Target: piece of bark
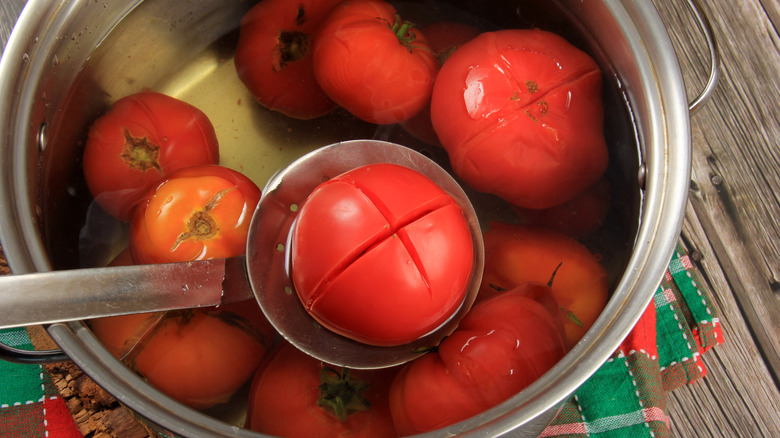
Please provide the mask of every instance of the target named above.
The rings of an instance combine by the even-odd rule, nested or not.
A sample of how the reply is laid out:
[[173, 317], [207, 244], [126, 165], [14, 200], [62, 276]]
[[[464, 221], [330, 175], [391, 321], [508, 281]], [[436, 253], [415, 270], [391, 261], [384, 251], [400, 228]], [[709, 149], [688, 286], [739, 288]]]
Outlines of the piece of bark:
[[44, 366], [52, 378], [60, 394], [65, 401], [81, 433], [87, 438], [146, 438], [156, 436], [148, 427], [137, 419], [126, 407], [122, 405], [112, 396], [92, 380], [79, 368], [73, 362], [64, 362]]

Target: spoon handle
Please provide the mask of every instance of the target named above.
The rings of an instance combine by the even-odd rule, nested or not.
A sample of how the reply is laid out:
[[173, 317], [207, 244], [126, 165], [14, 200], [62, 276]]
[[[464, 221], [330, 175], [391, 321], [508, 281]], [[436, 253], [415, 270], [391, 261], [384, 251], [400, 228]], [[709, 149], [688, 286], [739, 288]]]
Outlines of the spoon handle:
[[[68, 270], [4, 276], [0, 276], [0, 329], [15, 327], [45, 324], [135, 313], [215, 306], [223, 303], [239, 301], [253, 297], [247, 281], [244, 267], [245, 258], [241, 256], [227, 259], [218, 259], [190, 262]], [[230, 288], [223, 288], [223, 283], [230, 284]]]

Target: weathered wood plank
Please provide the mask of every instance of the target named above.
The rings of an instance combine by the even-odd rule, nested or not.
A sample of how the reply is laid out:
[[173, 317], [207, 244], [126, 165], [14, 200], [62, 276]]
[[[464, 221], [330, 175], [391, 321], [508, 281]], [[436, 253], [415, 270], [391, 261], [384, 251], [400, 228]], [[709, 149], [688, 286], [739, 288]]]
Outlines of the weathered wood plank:
[[[745, 0], [737, 2], [711, 2], [707, 4], [723, 53], [722, 76], [720, 86], [712, 101], [692, 118], [694, 156], [692, 202], [697, 215], [704, 218], [705, 231], [713, 241], [718, 259], [722, 261], [730, 285], [774, 374], [780, 370], [780, 301], [775, 291], [780, 273], [780, 149], [776, 146], [780, 135], [780, 122], [775, 104], [780, 98], [780, 54], [777, 49], [778, 35], [758, 0]], [[701, 66], [706, 64], [706, 54], [694, 27], [683, 25], [680, 21], [687, 19], [679, 3], [657, 0], [657, 5], [665, 18], [676, 22], [670, 26], [687, 83], [702, 82]]]
[[[780, 370], [780, 304], [777, 293], [780, 270], [780, 149], [780, 125], [777, 104], [780, 93], [780, 56], [776, 24], [780, 18], [780, 5], [777, 1], [741, 0], [730, 2], [702, 2], [709, 15], [720, 45], [723, 61], [720, 85], [711, 102], [692, 118], [693, 163], [692, 186], [683, 234], [691, 249], [701, 256], [699, 263], [700, 271], [715, 297], [715, 304], [721, 313], [726, 343], [703, 357], [710, 374], [705, 380], [670, 393], [668, 400], [673, 433], [678, 436], [780, 436], [780, 394], [777, 387], [777, 377]], [[684, 2], [654, 1], [668, 27], [692, 98], [706, 81], [708, 56], [705, 44]]]

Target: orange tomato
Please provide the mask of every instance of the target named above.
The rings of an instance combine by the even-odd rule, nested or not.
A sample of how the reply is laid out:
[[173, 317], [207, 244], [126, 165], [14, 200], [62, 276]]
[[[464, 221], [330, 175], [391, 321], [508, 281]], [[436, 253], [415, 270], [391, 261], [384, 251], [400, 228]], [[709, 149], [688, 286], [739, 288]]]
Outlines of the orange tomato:
[[575, 345], [595, 321], [605, 306], [608, 298], [607, 274], [595, 255], [579, 242], [567, 235], [538, 226], [510, 225], [494, 222], [484, 236], [485, 246], [485, 269], [478, 299], [483, 299], [514, 288], [528, 281], [546, 284], [552, 279], [550, 287], [554, 298], [558, 304], [568, 346]]
[[130, 226], [130, 246], [135, 263], [161, 263], [227, 257], [244, 253], [248, 230], [254, 210], [260, 198], [260, 190], [254, 183], [241, 173], [222, 166], [210, 165], [186, 168], [172, 174], [155, 187], [139, 204]]

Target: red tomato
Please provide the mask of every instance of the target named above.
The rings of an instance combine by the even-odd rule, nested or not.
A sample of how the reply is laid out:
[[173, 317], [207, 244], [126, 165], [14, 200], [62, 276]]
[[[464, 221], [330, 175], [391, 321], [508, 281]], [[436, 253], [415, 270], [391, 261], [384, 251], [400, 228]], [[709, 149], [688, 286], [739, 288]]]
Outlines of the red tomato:
[[552, 293], [560, 308], [559, 316], [565, 329], [567, 345], [572, 346], [577, 343], [599, 316], [606, 304], [608, 296], [607, 274], [594, 255], [583, 245], [571, 237], [542, 227], [526, 226], [515, 226], [491, 222], [490, 229], [484, 234], [485, 248], [485, 268], [478, 299], [483, 299], [514, 288], [529, 281], [547, 284], [552, 277]]
[[607, 216], [611, 201], [610, 186], [606, 179], [602, 178], [599, 182], [571, 200], [563, 204], [545, 209], [540, 210], [515, 208], [523, 223], [543, 226], [579, 239], [586, 237], [596, 231], [603, 223]]
[[[441, 66], [455, 50], [478, 35], [479, 31], [474, 27], [461, 23], [445, 21], [431, 24], [422, 29], [428, 41], [429, 46], [435, 55]], [[441, 145], [430, 120], [430, 105], [426, 104], [424, 108], [412, 118], [401, 122], [400, 126], [416, 138], [432, 145]]]
[[[138, 314], [95, 319], [90, 321], [90, 326], [97, 337], [112, 354], [148, 380], [153, 386], [180, 402], [197, 409], [204, 409], [226, 401], [250, 378], [270, 349], [275, 333], [255, 302], [242, 302], [222, 306], [218, 309], [205, 309]], [[124, 251], [111, 265], [129, 264], [128, 251]]]
[[316, 81], [312, 67], [311, 47], [314, 35], [332, 7], [341, 0], [305, 0], [294, 2], [286, 0], [264, 0], [256, 5], [243, 17], [234, 60], [239, 77], [261, 105], [297, 119], [309, 119], [321, 116], [332, 110], [337, 106], [322, 90]]
[[479, 30], [473, 26], [461, 23], [448, 21], [443, 21], [430, 24], [426, 26], [422, 29], [427, 39], [429, 45], [438, 60], [440, 65], [444, 63], [455, 50], [461, 46], [479, 35]]
[[327, 328], [361, 342], [377, 345], [399, 345], [415, 340], [440, 326], [458, 309], [466, 294], [474, 263], [472, 236], [462, 211], [453, 198], [426, 177], [408, 168], [391, 164], [377, 164], [358, 168], [323, 183], [305, 201], [297, 218], [292, 237], [292, 278], [298, 294], [308, 311]]
[[420, 111], [429, 100], [438, 64], [423, 35], [409, 23], [402, 21], [393, 7], [388, 3], [381, 0], [346, 0], [335, 7], [314, 40], [313, 62], [315, 76], [319, 84], [329, 97], [360, 119], [376, 124], [392, 124], [408, 119]]
[[173, 97], [150, 91], [145, 91], [119, 99], [109, 111], [95, 121], [90, 128], [83, 156], [83, 167], [87, 184], [97, 203], [112, 216], [127, 222], [131, 217], [136, 204], [145, 193], [164, 176], [179, 169], [191, 166], [217, 163], [219, 159], [217, 138], [213, 126], [205, 114], [197, 108]]
[[513, 29], [484, 33], [462, 46], [451, 55], [438, 74], [431, 101], [431, 116], [433, 125], [452, 162], [456, 174], [476, 190], [495, 194], [520, 207], [538, 209], [551, 207], [570, 200], [596, 182], [607, 168], [608, 154], [603, 132], [603, 112], [601, 92], [601, 73], [594, 60], [559, 36], [546, 31]]
[[394, 373], [394, 369], [374, 370], [350, 370], [328, 365], [308, 356], [285, 342], [275, 351], [271, 357], [257, 373], [251, 387], [246, 427], [262, 433], [289, 438], [372, 437], [380, 438], [397, 436], [390, 416], [387, 397], [388, 387]]
[[215, 165], [185, 168], [169, 176], [147, 195], [138, 206], [130, 227], [130, 245], [135, 263], [159, 263], [229, 257], [244, 253], [249, 225], [255, 208], [260, 198], [260, 189], [244, 175], [231, 169]]
[[[390, 388], [390, 409], [397, 431], [403, 436], [438, 429], [470, 417], [490, 408], [512, 396], [541, 376], [563, 357], [565, 350], [559, 324], [543, 305], [526, 295], [522, 288], [476, 303], [453, 334], [443, 340], [436, 353], [430, 353], [406, 365], [395, 378]], [[534, 288], [539, 285], [528, 285]]]

